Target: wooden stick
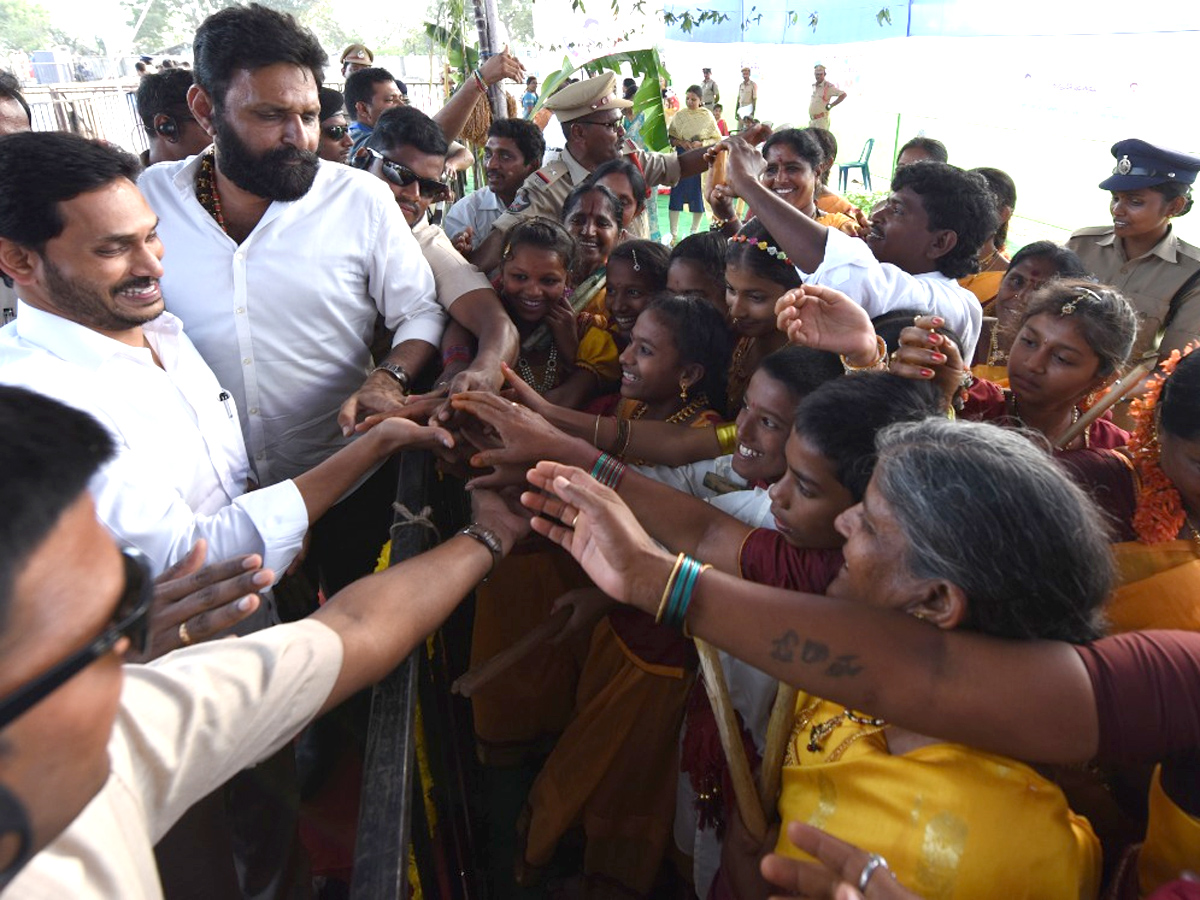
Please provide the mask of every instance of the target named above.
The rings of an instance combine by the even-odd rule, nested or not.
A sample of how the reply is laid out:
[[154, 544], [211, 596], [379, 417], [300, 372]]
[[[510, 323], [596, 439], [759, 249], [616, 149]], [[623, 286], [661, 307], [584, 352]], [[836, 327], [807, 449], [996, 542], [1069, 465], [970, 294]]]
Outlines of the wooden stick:
[[711, 168], [710, 187], [718, 185], [723, 185], [727, 184], [727, 153], [723, 152], [716, 153]]
[[563, 630], [573, 610], [572, 606], [566, 605], [557, 610], [546, 620], [539, 624], [510, 646], [469, 670], [453, 682], [451, 692], [468, 698], [500, 674], [523, 659], [541, 644], [553, 638]]
[[781, 783], [783, 762], [793, 729], [797, 689], [780, 681], [770, 716], [759, 778], [759, 793], [762, 809], [767, 810], [773, 809], [777, 801]]
[[1144, 380], [1156, 365], [1156, 359], [1148, 359], [1133, 369], [1117, 382], [1113, 386], [1102, 398], [1061, 434], [1054, 444], [1060, 450], [1064, 449], [1101, 416]]
[[767, 828], [766, 821], [744, 749], [728, 689], [716, 649], [697, 637], [695, 643], [706, 690], [715, 715], [722, 747], [729, 765], [736, 803], [742, 819], [752, 837], [760, 841], [765, 839]]

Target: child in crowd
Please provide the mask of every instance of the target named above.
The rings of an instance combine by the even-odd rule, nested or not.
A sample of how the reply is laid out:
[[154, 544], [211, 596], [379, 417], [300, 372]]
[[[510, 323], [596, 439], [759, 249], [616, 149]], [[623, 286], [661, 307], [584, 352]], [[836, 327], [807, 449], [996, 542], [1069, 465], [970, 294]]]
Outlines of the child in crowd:
[[671, 251], [667, 279], [667, 290], [674, 294], [681, 294], [706, 298], [723, 315], [727, 313], [725, 278], [726, 240], [719, 233], [708, 231], [688, 236], [679, 242]]
[[607, 264], [605, 310], [603, 315], [591, 316], [581, 313], [581, 327], [593, 325], [603, 328], [612, 335], [619, 350], [623, 350], [629, 343], [631, 331], [640, 314], [654, 297], [666, 288], [669, 253], [662, 245], [646, 240], [631, 240], [617, 246], [611, 254]]

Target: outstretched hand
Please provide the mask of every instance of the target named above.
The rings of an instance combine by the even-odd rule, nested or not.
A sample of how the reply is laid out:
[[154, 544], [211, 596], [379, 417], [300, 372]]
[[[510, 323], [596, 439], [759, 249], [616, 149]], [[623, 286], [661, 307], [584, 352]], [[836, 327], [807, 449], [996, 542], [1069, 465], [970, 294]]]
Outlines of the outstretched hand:
[[662, 589], [668, 578], [674, 561], [644, 530], [628, 507], [613, 490], [601, 484], [581, 469], [543, 460], [527, 473], [528, 482], [536, 489], [522, 494], [521, 502], [536, 514], [532, 522], [533, 530], [557, 543], [572, 554], [599, 588], [612, 598], [652, 613], [656, 610]]
[[189, 551], [187, 555], [157, 578], [154, 595], [149, 614], [149, 633], [145, 653], [126, 656], [128, 662], [147, 662], [185, 645], [208, 640], [223, 633], [255, 612], [261, 604], [257, 592], [270, 587], [274, 580], [274, 572], [262, 568], [262, 558], [257, 555], [242, 556], [204, 566], [207, 548], [205, 541], [199, 540]]
[[877, 358], [877, 342], [869, 315], [861, 306], [844, 293], [823, 285], [804, 285], [784, 293], [776, 303], [777, 328], [787, 334], [790, 343], [841, 354], [853, 365], [868, 365]]
[[771, 854], [762, 859], [761, 870], [766, 880], [782, 889], [786, 893], [771, 896], [771, 900], [798, 897], [818, 900], [921, 900], [918, 896], [901, 886], [885, 867], [877, 867], [869, 878], [863, 893], [856, 887], [871, 857], [867, 852], [804, 823], [792, 822], [787, 825], [787, 837], [797, 847], [817, 859], [817, 864]]
[[889, 371], [914, 379], [931, 381], [938, 387], [945, 399], [945, 405], [949, 406], [958, 390], [962, 387], [968, 370], [955, 341], [934, 331], [945, 324], [942, 318], [935, 316], [917, 316], [913, 325], [901, 330], [899, 347], [892, 355]]

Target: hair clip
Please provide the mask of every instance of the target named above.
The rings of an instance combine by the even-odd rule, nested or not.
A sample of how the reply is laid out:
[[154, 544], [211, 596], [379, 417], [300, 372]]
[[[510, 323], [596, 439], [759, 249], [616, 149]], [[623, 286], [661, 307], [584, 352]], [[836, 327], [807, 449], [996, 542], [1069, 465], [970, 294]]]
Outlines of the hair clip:
[[739, 234], [727, 239], [731, 242], [745, 243], [751, 245], [780, 262], [786, 264], [791, 265], [791, 261], [787, 256], [785, 251], [767, 243], [765, 240], [754, 240], [750, 238]]
[[640, 265], [637, 259], [636, 252], [636, 248], [631, 248], [631, 253], [633, 264], [633, 271], [640, 272]]
[[1097, 293], [1088, 288], [1080, 286], [1075, 288], [1076, 294], [1060, 308], [1060, 316], [1073, 315], [1079, 302], [1089, 297], [1103, 304], [1103, 298]]

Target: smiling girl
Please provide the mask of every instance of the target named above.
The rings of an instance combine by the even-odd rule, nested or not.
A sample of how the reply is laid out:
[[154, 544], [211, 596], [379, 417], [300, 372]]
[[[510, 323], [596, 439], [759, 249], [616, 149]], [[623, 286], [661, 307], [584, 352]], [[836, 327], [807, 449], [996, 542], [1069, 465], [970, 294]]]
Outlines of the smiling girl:
[[669, 255], [667, 249], [660, 244], [646, 240], [631, 240], [618, 245], [610, 254], [606, 270], [605, 314], [596, 315], [581, 312], [581, 325], [597, 325], [612, 334], [618, 348], [623, 349], [628, 344], [631, 332], [638, 317], [654, 296], [666, 289]]

